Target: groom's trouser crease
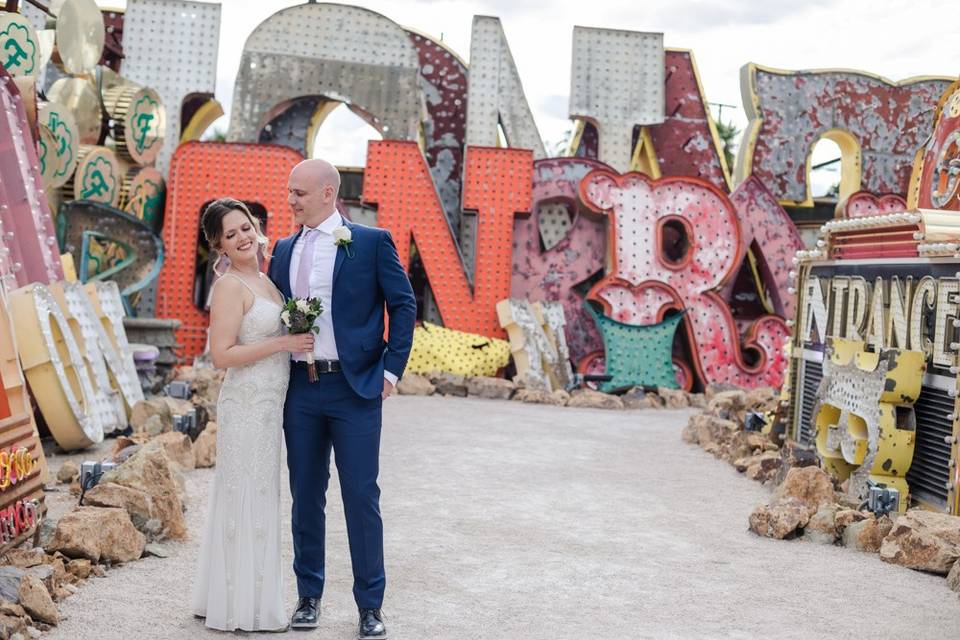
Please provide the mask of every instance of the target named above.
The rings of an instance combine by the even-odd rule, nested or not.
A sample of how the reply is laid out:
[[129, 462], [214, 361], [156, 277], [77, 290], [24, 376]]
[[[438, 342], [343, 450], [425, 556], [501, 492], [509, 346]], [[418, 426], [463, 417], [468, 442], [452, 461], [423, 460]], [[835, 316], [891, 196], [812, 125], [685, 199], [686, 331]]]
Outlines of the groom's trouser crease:
[[359, 608], [381, 608], [385, 584], [383, 553], [383, 530], [379, 507], [380, 490], [378, 486], [380, 430], [382, 401], [378, 398], [370, 400], [358, 396], [341, 373], [323, 374], [317, 383], [309, 383], [306, 371], [296, 366], [291, 372], [290, 385], [284, 410], [284, 425], [293, 508], [294, 567], [300, 597], [321, 597], [324, 588], [325, 516], [325, 493], [328, 485], [330, 452], [333, 448], [340, 482], [354, 577], [354, 595]]

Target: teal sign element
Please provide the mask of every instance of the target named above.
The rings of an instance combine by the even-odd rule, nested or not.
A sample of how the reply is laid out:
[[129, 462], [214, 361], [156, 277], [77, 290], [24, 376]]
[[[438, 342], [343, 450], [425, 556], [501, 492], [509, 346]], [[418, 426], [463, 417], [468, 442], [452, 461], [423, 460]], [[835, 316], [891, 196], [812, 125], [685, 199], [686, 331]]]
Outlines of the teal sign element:
[[154, 226], [162, 211], [164, 191], [164, 187], [152, 180], [147, 179], [135, 186], [130, 198], [132, 204], [128, 210], [149, 225]]
[[586, 307], [593, 318], [603, 339], [605, 351], [605, 375], [612, 375], [612, 380], [604, 383], [600, 389], [605, 392], [636, 386], [652, 386], [679, 389], [672, 361], [672, 346], [677, 327], [683, 316], [679, 313], [665, 318], [662, 322], [651, 325], [632, 325], [621, 323], [598, 312], [587, 302]]
[[47, 177], [47, 164], [49, 151], [46, 140], [41, 134], [38, 143], [39, 152], [40, 174], [43, 176]]
[[92, 162], [85, 165], [80, 187], [79, 200], [91, 200], [108, 204], [113, 202], [113, 196], [117, 186], [112, 164], [106, 158], [98, 157]]
[[148, 94], [144, 94], [135, 104], [133, 114], [130, 120], [133, 130], [133, 140], [137, 154], [142, 154], [156, 143], [159, 137], [157, 115], [161, 105]]
[[3, 62], [4, 68], [12, 75], [29, 75], [35, 71], [37, 64], [37, 55], [38, 47], [31, 31], [26, 25], [12, 22], [0, 33], [0, 58]]
[[61, 177], [66, 175], [68, 170], [72, 168], [73, 164], [73, 137], [74, 133], [63, 119], [62, 121], [59, 113], [55, 111], [50, 111], [47, 125], [57, 141], [57, 146], [55, 150], [55, 154], [57, 159], [57, 170], [54, 177]]

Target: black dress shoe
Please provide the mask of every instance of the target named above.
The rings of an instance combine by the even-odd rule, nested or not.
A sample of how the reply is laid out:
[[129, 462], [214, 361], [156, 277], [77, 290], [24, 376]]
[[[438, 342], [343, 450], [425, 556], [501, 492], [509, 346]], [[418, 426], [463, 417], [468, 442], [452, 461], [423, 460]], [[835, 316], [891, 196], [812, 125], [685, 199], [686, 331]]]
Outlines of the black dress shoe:
[[290, 625], [291, 629], [312, 629], [317, 627], [320, 610], [320, 598], [302, 597], [298, 601], [296, 609], [292, 617]]
[[383, 620], [383, 615], [381, 609], [360, 609], [357, 640], [386, 640], [388, 636]]

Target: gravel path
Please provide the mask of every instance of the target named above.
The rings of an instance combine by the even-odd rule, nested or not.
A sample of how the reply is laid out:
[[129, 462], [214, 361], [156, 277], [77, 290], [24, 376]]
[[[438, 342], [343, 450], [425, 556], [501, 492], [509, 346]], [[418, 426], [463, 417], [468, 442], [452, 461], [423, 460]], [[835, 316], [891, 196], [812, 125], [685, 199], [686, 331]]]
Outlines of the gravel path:
[[[392, 638], [414, 640], [468, 638], [472, 640], [642, 638], [798, 638], [899, 637], [943, 639], [960, 629], [960, 600], [946, 587], [944, 579], [885, 564], [876, 557], [841, 548], [757, 538], [746, 530], [747, 515], [769, 490], [738, 475], [730, 466], [681, 441], [678, 433], [690, 414], [680, 411], [607, 411], [557, 408], [471, 399], [396, 397], [386, 403], [381, 478], [388, 583], [385, 610]], [[106, 578], [92, 580], [60, 607], [66, 619], [47, 636], [50, 640], [223, 638], [223, 633], [208, 631], [187, 610], [197, 545], [212, 470], [197, 470], [187, 475], [190, 542], [169, 545], [170, 558], [149, 558], [110, 570]], [[355, 618], [349, 561], [338, 486], [333, 473], [328, 508], [328, 582], [318, 631], [292, 635], [320, 640], [353, 638]], [[284, 562], [293, 562], [286, 504]], [[286, 585], [291, 607], [297, 597], [291, 569]], [[63, 457], [50, 461], [55, 472]]]

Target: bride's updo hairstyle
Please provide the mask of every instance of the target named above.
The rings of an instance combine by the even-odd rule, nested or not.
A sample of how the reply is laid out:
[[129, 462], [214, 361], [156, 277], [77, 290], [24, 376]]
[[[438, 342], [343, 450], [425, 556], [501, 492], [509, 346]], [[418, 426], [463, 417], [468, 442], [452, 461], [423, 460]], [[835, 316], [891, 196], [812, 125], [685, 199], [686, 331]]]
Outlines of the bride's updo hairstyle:
[[204, 235], [211, 249], [219, 254], [213, 269], [217, 271], [217, 266], [224, 257], [220, 252], [220, 242], [223, 231], [223, 218], [232, 211], [239, 210], [247, 217], [257, 233], [257, 242], [265, 252], [269, 240], [262, 232], [259, 220], [254, 216], [246, 205], [241, 201], [228, 197], [216, 200], [208, 204], [203, 213], [201, 223]]

